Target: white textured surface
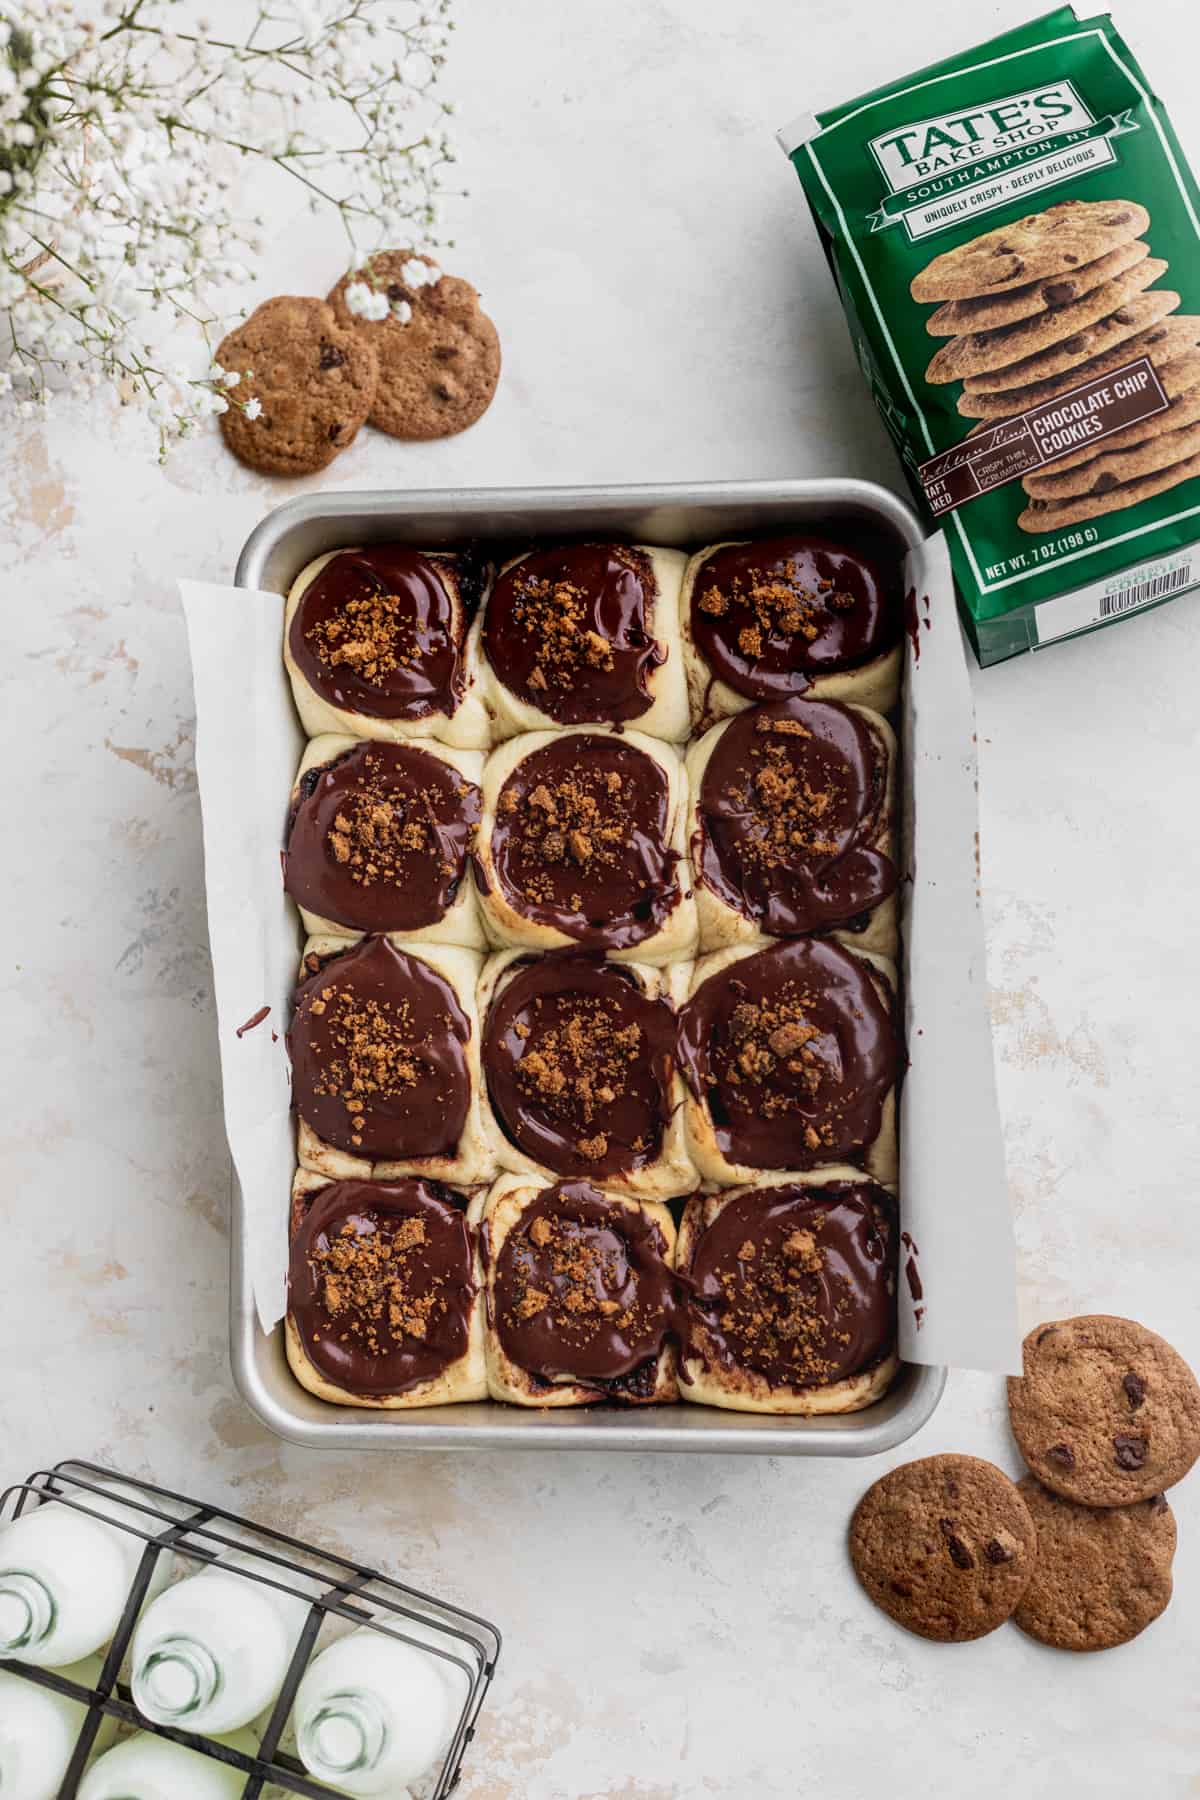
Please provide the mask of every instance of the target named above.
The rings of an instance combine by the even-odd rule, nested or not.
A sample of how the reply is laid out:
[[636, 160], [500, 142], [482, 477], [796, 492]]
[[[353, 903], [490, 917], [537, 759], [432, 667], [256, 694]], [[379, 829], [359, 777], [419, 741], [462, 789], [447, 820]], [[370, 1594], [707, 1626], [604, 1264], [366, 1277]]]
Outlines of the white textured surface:
[[[4, 645], [9, 973], [4, 1038], [4, 1474], [69, 1454], [95, 1454], [412, 1573], [498, 1619], [509, 1642], [463, 1800], [669, 1800], [714, 1795], [926, 1796], [1185, 1796], [1200, 1793], [1200, 1477], [1178, 1492], [1177, 1602], [1144, 1640], [1100, 1658], [1055, 1657], [1008, 1629], [973, 1647], [941, 1649], [901, 1636], [861, 1598], [844, 1563], [843, 1532], [852, 1503], [879, 1466], [719, 1460], [320, 1457], [280, 1446], [233, 1393], [226, 1361], [226, 1191], [178, 574], [222, 580], [256, 517], [292, 492], [229, 462], [213, 436], [157, 470], [133, 419], [101, 413], [5, 430]], [[507, 371], [492, 413], [463, 439], [412, 448], [365, 435], [322, 481], [329, 487], [851, 472], [893, 481], [896, 470], [855, 369], [827, 276], [772, 128], [807, 105], [837, 100], [1033, 12], [1018, 0], [912, 4], [651, 0], [621, 8], [595, 0], [462, 0], [452, 83], [462, 103], [461, 252], [445, 261], [479, 281], [505, 340]], [[1027, 1320], [1094, 1307], [1140, 1315], [1200, 1364], [1195, 1265], [1198, 996], [1195, 664], [1200, 657], [1200, 601], [1194, 599], [977, 679], [990, 972]], [[1176, 0], [1145, 0], [1125, 21], [1200, 160], [1190, 68], [1200, 35]], [[1012, 1464], [999, 1382], [960, 1376], [914, 1450], [967, 1449]], [[265, 290], [324, 285], [337, 261], [287, 194], [276, 197]]]

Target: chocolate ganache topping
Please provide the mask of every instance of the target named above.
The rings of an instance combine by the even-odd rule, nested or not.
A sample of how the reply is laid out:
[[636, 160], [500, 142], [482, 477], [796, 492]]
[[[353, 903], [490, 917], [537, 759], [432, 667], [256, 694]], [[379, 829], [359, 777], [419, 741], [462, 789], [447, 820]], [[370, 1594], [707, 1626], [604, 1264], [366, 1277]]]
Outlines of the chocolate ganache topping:
[[701, 880], [730, 907], [756, 922], [764, 933], [781, 937], [846, 923], [869, 911], [896, 888], [897, 872], [890, 858], [874, 847], [884, 817], [888, 748], [862, 715], [836, 703], [793, 699], [744, 710], [722, 728], [704, 771], [697, 801], [698, 830], [693, 852]]
[[385, 1161], [450, 1154], [457, 1147], [469, 1109], [470, 1080], [465, 1051], [472, 1029], [450, 983], [437, 969], [381, 936], [370, 936], [322, 964], [314, 955], [309, 960], [317, 966], [295, 991], [288, 1043], [293, 1067], [293, 1106], [322, 1141], [350, 1154]]
[[591, 948], [618, 949], [632, 946], [655, 934], [678, 902], [677, 855], [668, 847], [669, 791], [666, 773], [650, 755], [612, 735], [580, 732], [563, 736], [527, 754], [501, 787], [491, 837], [491, 857], [497, 883], [511, 906], [529, 920], [553, 928]]
[[871, 966], [834, 941], [802, 937], [738, 959], [705, 979], [680, 1014], [679, 1051], [682, 1071], [694, 1095], [706, 1104], [720, 1149], [729, 1161], [759, 1168], [803, 1168], [836, 1161], [857, 1161], [879, 1134], [884, 1100], [896, 1081], [898, 1062], [897, 1032], [891, 1006], [874, 985]]
[[497, 1253], [490, 1304], [502, 1350], [516, 1366], [548, 1383], [569, 1378], [630, 1399], [651, 1395], [656, 1359], [677, 1323], [677, 1280], [664, 1258], [667, 1247], [659, 1227], [639, 1207], [628, 1207], [585, 1182], [564, 1182], [542, 1191], [524, 1211]]
[[607, 1178], [633, 1172], [656, 1160], [671, 1113], [670, 1087], [675, 1064], [676, 1015], [667, 1001], [645, 995], [634, 972], [596, 956], [561, 950], [520, 964], [491, 1005], [483, 1034], [483, 1069], [493, 1110], [508, 1139], [527, 1155], [559, 1175]]
[[[303, 592], [289, 628], [289, 649], [296, 664], [315, 691], [330, 704], [344, 710], [382, 719], [416, 720], [435, 713], [454, 714], [466, 685], [462, 654], [467, 624], [468, 596], [474, 594], [476, 563], [468, 557], [431, 556], [403, 545], [382, 545], [335, 554]], [[449, 568], [457, 574], [464, 605], [456, 606], [444, 575]]]
[[730, 1199], [698, 1236], [689, 1258], [684, 1355], [759, 1375], [774, 1388], [805, 1388], [833, 1384], [876, 1365], [893, 1347], [896, 1329], [895, 1203], [886, 1190], [868, 1181], [812, 1187], [795, 1184], [749, 1191]]
[[289, 1282], [291, 1311], [308, 1359], [331, 1382], [350, 1393], [379, 1395], [400, 1394], [436, 1377], [467, 1352], [474, 1292], [472, 1244], [463, 1199], [450, 1189], [423, 1179], [390, 1182], [338, 1181], [319, 1191], [292, 1239]]
[[483, 628], [484, 649], [491, 667], [506, 689], [562, 724], [634, 720], [650, 707], [650, 673], [666, 660], [666, 647], [655, 639], [650, 628], [658, 588], [651, 559], [644, 551], [616, 544], [585, 544], [534, 551], [500, 574], [489, 600]]
[[730, 545], [716, 551], [699, 569], [691, 599], [691, 628], [694, 641], [715, 677], [750, 699], [774, 699], [804, 691], [816, 677], [856, 668], [890, 649], [900, 641], [902, 625], [898, 591], [893, 594], [880, 569], [865, 556], [822, 538], [795, 536]]
[[302, 776], [289, 828], [285, 861], [285, 889], [300, 905], [323, 918], [354, 930], [408, 932], [441, 920], [454, 901], [467, 870], [468, 859], [481, 811], [480, 789], [440, 757], [418, 746], [364, 742]]

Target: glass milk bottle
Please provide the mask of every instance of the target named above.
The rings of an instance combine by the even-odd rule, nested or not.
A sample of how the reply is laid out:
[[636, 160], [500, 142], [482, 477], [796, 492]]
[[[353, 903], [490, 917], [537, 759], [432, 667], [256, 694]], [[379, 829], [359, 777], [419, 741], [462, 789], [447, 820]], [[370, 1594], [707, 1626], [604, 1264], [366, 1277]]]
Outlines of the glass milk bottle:
[[[76, 1800], [239, 1800], [248, 1779], [245, 1773], [178, 1744], [140, 1732], [99, 1757], [79, 1784]], [[253, 1735], [246, 1730], [220, 1736], [216, 1741], [253, 1756], [259, 1748]]]
[[[22, 1514], [0, 1530], [0, 1656], [44, 1667], [62, 1666], [88, 1656], [107, 1644], [115, 1633], [145, 1545], [144, 1539], [54, 1501]], [[120, 1502], [121, 1487], [111, 1484], [102, 1494], [80, 1493], [80, 1501], [94, 1511], [153, 1532], [155, 1520]], [[157, 1560], [149, 1594], [159, 1592], [169, 1579], [173, 1558], [164, 1551]]]
[[[457, 1666], [369, 1628], [360, 1628], [337, 1640], [314, 1659], [299, 1686], [294, 1711], [298, 1753], [308, 1772], [355, 1797], [386, 1795], [429, 1772], [442, 1758], [468, 1694], [468, 1676]], [[396, 1628], [414, 1636], [427, 1634], [408, 1620], [398, 1620]]]
[[309, 1609], [309, 1601], [235, 1573], [238, 1566], [269, 1572], [252, 1558], [234, 1556], [210, 1566], [171, 1587], [146, 1609], [135, 1633], [132, 1648], [132, 1688], [135, 1705], [151, 1721], [207, 1734], [237, 1730], [265, 1711], [278, 1696]]
[[[0, 1670], [0, 1794], [7, 1800], [56, 1800], [87, 1711], [86, 1704], [41, 1687], [13, 1673]], [[99, 1658], [92, 1657], [56, 1671], [64, 1677], [90, 1689], [96, 1686], [102, 1668]], [[103, 1751], [115, 1735], [115, 1721], [105, 1719], [97, 1735], [94, 1747]]]

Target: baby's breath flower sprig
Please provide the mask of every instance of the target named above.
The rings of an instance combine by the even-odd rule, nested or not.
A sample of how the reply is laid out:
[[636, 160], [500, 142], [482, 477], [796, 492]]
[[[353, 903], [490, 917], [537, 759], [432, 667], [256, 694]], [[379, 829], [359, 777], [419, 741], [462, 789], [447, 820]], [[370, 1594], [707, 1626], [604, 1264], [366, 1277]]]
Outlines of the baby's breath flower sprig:
[[[54, 387], [79, 392], [114, 384], [123, 401], [141, 401], [158, 431], [161, 451], [208, 416], [239, 403], [235, 380], [210, 366], [213, 334], [228, 315], [228, 291], [247, 281], [261, 245], [262, 217], [248, 216], [240, 203], [248, 160], [297, 185], [315, 211], [332, 210], [342, 219], [351, 266], [366, 264], [373, 248], [401, 243], [428, 250], [440, 240], [447, 167], [455, 160], [438, 85], [452, 25], [450, 0], [258, 0], [244, 7], [244, 35], [218, 36], [189, 0], [0, 0], [0, 314], [0, 388], [26, 416], [47, 405]], [[188, 363], [188, 340], [196, 346], [197, 368]]]

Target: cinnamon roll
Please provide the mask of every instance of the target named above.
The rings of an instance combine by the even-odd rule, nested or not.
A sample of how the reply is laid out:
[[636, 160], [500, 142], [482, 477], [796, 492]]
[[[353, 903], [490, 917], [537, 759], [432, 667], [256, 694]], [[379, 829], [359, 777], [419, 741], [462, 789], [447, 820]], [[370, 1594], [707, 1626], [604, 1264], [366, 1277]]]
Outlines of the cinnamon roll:
[[686, 861], [686, 779], [677, 749], [634, 731], [583, 727], [525, 734], [502, 745], [488, 758], [483, 775], [483, 815], [478, 842], [476, 873], [485, 930], [496, 948], [546, 949], [573, 946], [654, 965], [690, 955], [695, 945], [696, 913]]
[[768, 1176], [753, 1186], [694, 1196], [685, 1207], [677, 1244], [676, 1266], [682, 1277], [684, 1317], [679, 1390], [685, 1400], [732, 1410], [784, 1414], [823, 1414], [861, 1410], [882, 1396], [896, 1374], [896, 1207], [894, 1195], [854, 1169], [814, 1171], [801, 1178]]
[[848, 545], [820, 537], [796, 534], [776, 538], [720, 543], [693, 555], [684, 576], [681, 624], [693, 715], [700, 727], [756, 703], [799, 696], [850, 701], [887, 713], [898, 699], [902, 655], [902, 599], [898, 572]]
[[299, 1161], [303, 1168], [338, 1179], [392, 1180], [413, 1174], [458, 1184], [489, 1180], [496, 1170], [480, 1114], [479, 1030], [475, 996], [480, 957], [460, 947], [427, 944], [402, 946], [374, 934], [348, 946], [344, 940], [313, 938], [306, 945], [288, 1033]]
[[309, 737], [329, 732], [393, 741], [432, 738], [464, 748], [486, 748], [491, 724], [481, 693], [476, 651], [469, 636], [470, 623], [490, 580], [490, 566], [473, 550], [422, 551], [403, 544], [383, 544], [325, 553], [304, 568], [290, 589], [285, 613], [284, 658], [302, 724]]
[[326, 734], [309, 742], [293, 787], [284, 854], [284, 887], [297, 904], [309, 934], [354, 936], [381, 931], [411, 941], [444, 941], [480, 950], [484, 941], [470, 869], [470, 857], [481, 813], [482, 754], [425, 741], [395, 744]]
[[894, 967], [886, 958], [855, 952], [827, 938], [798, 938], [758, 950], [737, 947], [701, 959], [695, 966], [689, 999], [680, 1015], [679, 1051], [686, 1089], [685, 1124], [689, 1153], [704, 1178], [725, 1185], [754, 1182], [762, 1170], [801, 1172], [823, 1166], [852, 1164], [883, 1182], [894, 1182], [897, 1172], [896, 1089], [900, 1061]]
[[678, 1287], [672, 1267], [676, 1229], [664, 1205], [603, 1192], [586, 1182], [543, 1183], [535, 1177], [510, 1174], [499, 1177], [484, 1203], [482, 1229], [485, 1280], [488, 1387], [493, 1398], [528, 1407], [565, 1407], [604, 1401], [640, 1405], [677, 1399]]
[[790, 699], [753, 707], [713, 726], [689, 751], [687, 761], [690, 795], [689, 841], [702, 951], [714, 951], [735, 943], [759, 944], [811, 932], [831, 932], [855, 948], [894, 954], [897, 944], [897, 869], [895, 855], [896, 740], [886, 720], [865, 708], [826, 701]]
[[487, 1390], [483, 1335], [482, 1273], [477, 1250], [477, 1227], [467, 1194], [419, 1177], [394, 1181], [335, 1181], [300, 1169], [293, 1183], [286, 1346], [289, 1364], [301, 1384], [324, 1401], [387, 1411], [485, 1399]]
[[686, 556], [680, 551], [608, 541], [530, 549], [501, 569], [489, 595], [479, 628], [483, 662], [497, 736], [584, 723], [621, 723], [668, 741], [683, 741], [689, 732], [689, 710], [679, 625], [679, 602]]

